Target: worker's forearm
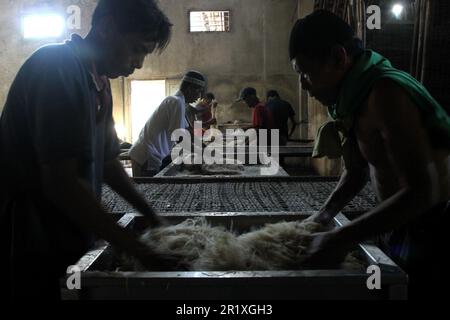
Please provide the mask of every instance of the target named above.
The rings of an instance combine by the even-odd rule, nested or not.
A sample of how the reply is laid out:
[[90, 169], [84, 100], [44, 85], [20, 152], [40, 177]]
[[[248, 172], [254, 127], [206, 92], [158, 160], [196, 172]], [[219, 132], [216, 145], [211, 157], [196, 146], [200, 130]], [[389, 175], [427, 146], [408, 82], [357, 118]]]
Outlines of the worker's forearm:
[[295, 131], [298, 125], [296, 121], [292, 119], [291, 120], [292, 126], [291, 130], [288, 135], [288, 137], [291, 137]]
[[345, 170], [341, 177], [339, 182], [337, 186], [328, 199], [320, 211], [326, 213], [330, 216], [333, 217], [343, 209], [362, 189], [366, 184], [368, 180], [368, 174], [366, 170], [361, 170], [360, 174], [356, 173], [350, 173]]
[[293, 127], [292, 128], [290, 132], [289, 131], [288, 138], [289, 138], [293, 135], [296, 129], [296, 126], [295, 126]]
[[62, 180], [56, 183], [53, 181], [52, 185], [46, 185], [44, 189], [47, 197], [65, 215], [82, 229], [94, 234], [98, 237], [108, 241], [113, 245], [134, 255], [138, 255], [144, 247], [133, 234], [117, 225], [110, 214], [105, 211], [89, 189], [80, 180], [75, 180], [71, 182]]
[[431, 209], [433, 205], [428, 194], [430, 190], [420, 189], [417, 190], [405, 188], [364, 215], [356, 219], [346, 226], [337, 230], [338, 236], [342, 241], [348, 244], [355, 244], [377, 235], [385, 233], [406, 224], [413, 219]]
[[108, 185], [128, 202], [136, 209], [141, 213], [148, 216], [154, 216], [154, 211], [143, 197], [139, 193], [133, 185], [131, 180], [126, 172], [118, 160], [114, 160], [105, 164], [105, 171], [104, 175], [105, 181]]

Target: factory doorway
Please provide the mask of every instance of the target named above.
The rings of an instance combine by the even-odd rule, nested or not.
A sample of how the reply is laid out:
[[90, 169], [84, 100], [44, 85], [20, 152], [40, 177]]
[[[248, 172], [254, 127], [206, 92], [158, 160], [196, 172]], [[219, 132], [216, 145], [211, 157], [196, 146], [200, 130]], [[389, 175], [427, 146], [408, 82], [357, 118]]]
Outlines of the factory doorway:
[[160, 104], [166, 97], [166, 80], [133, 80], [131, 83], [131, 126], [132, 142], [134, 143], [138, 138], [141, 131], [144, 127], [147, 121], [156, 110]]

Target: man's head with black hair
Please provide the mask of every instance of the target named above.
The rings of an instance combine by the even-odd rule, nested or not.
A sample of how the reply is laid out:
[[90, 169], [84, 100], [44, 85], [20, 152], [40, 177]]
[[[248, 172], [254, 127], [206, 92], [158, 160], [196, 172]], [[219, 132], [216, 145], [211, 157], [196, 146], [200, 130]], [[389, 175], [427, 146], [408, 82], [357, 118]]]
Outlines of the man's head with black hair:
[[291, 61], [300, 53], [309, 58], [320, 59], [328, 59], [332, 53], [332, 49], [336, 46], [341, 46], [345, 48], [347, 54], [351, 56], [358, 55], [362, 50], [362, 43], [360, 39], [356, 38], [353, 29], [346, 22], [336, 15], [326, 10], [318, 10], [304, 18], [297, 21], [292, 29], [289, 46], [289, 53]]
[[211, 92], [207, 92], [209, 93], [206, 93], [204, 98], [210, 102], [213, 102], [211, 101], [215, 100], [215, 95]]
[[197, 71], [190, 70], [186, 73], [183, 78], [180, 88], [180, 90], [183, 94], [185, 98], [186, 103], [190, 103], [194, 102], [200, 98], [201, 98], [203, 94], [206, 87], [206, 79], [204, 75]]
[[326, 10], [318, 10], [304, 18], [297, 21], [291, 31], [289, 47], [289, 54], [294, 68], [301, 76], [302, 87], [318, 100], [327, 106], [336, 103], [340, 85], [344, 76], [350, 68], [358, 55], [363, 52], [362, 41], [356, 38], [352, 28], [338, 16]]
[[280, 97], [279, 93], [275, 90], [268, 90], [266, 96], [267, 100], [274, 98], [280, 98]]
[[239, 97], [236, 101], [238, 102], [243, 101], [247, 104], [248, 107], [253, 108], [260, 102], [257, 93], [256, 89], [252, 87], [246, 87], [241, 90], [239, 94]]
[[99, 73], [107, 76], [111, 78], [116, 78], [120, 76], [127, 76], [133, 73], [135, 69], [140, 69], [147, 55], [153, 53], [156, 49], [160, 52], [165, 49], [169, 42], [171, 37], [171, 29], [172, 25], [166, 16], [158, 7], [154, 0], [100, 0], [94, 12], [92, 20], [92, 28], [86, 39], [94, 46], [94, 57]]

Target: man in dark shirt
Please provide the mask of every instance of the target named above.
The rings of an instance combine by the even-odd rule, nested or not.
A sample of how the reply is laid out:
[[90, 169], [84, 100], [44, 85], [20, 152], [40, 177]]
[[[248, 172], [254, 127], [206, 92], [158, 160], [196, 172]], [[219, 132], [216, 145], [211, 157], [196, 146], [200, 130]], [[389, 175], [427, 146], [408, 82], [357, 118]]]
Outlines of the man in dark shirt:
[[145, 57], [156, 49], [163, 50], [170, 39], [171, 23], [152, 0], [101, 0], [94, 13], [91, 30], [85, 39], [75, 35], [64, 44], [46, 46], [36, 51], [23, 65], [11, 87], [0, 121], [0, 176], [0, 225], [2, 262], [1, 266], [9, 296], [13, 298], [25, 296], [40, 298], [59, 298], [59, 279], [66, 271], [68, 266], [75, 263], [90, 247], [94, 238], [103, 238], [115, 246], [135, 256], [147, 267], [166, 270], [177, 264], [177, 259], [156, 254], [138, 240], [137, 236], [119, 227], [100, 204], [102, 182], [106, 182], [155, 225], [160, 221], [151, 208], [137, 192], [117, 158], [119, 149], [112, 116], [112, 102], [109, 78], [128, 76], [141, 67]]
[[[284, 147], [287, 143], [289, 136], [292, 134], [296, 127], [295, 112], [292, 107], [288, 102], [281, 99], [277, 91], [273, 90], [269, 90], [267, 93], [267, 98], [266, 107], [271, 111], [274, 121], [274, 128], [280, 130], [280, 145]], [[288, 125], [288, 119], [291, 119], [292, 127], [291, 131], [289, 134]]]

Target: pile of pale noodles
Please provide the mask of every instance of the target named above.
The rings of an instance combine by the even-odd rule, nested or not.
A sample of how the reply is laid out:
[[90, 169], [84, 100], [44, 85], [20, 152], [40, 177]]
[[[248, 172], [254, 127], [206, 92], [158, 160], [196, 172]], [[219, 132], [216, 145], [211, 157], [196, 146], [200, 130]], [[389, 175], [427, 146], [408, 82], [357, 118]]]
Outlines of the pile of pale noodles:
[[205, 175], [241, 175], [242, 173], [245, 169], [243, 165], [233, 164], [210, 164], [212, 165], [203, 164], [201, 167], [201, 173]]
[[[213, 227], [203, 218], [187, 219], [181, 224], [149, 230], [142, 236], [142, 240], [156, 251], [167, 254], [183, 255], [191, 271], [227, 271], [292, 270], [301, 270], [308, 243], [308, 236], [313, 233], [321, 231], [322, 227], [317, 223], [306, 221], [284, 222], [273, 224], [269, 224], [260, 229], [239, 235], [222, 227]], [[361, 269], [363, 264], [350, 254], [342, 267], [352, 269]], [[133, 260], [133, 269], [138, 270], [144, 270], [140, 264]]]

